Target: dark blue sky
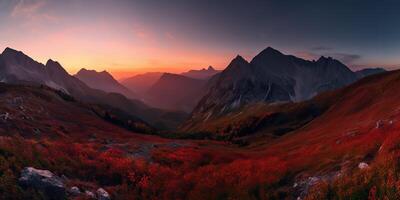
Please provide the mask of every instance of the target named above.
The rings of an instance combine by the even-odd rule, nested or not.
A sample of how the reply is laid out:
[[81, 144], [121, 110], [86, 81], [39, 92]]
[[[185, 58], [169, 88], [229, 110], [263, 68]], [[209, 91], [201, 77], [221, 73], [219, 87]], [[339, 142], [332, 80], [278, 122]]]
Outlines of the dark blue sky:
[[157, 24], [159, 29], [167, 29], [172, 27], [183, 32], [183, 36], [208, 42], [204, 43], [215, 49], [221, 46], [251, 55], [267, 46], [271, 46], [290, 53], [312, 56], [316, 56], [322, 54], [337, 57], [351, 65], [376, 65], [395, 66], [400, 64], [400, 5], [400, 1], [371, 1], [365, 0], [331, 1], [286, 1], [282, 0], [278, 1], [177, 1], [153, 2], [144, 1], [136, 4], [139, 14], [145, 17], [147, 22]]

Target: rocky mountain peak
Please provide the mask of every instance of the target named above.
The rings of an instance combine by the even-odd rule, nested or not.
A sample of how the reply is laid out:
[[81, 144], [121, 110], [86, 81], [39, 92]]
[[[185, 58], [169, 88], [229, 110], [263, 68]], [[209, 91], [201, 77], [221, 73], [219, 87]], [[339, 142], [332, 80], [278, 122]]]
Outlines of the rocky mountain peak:
[[6, 59], [9, 60], [17, 61], [28, 62], [33, 62], [35, 61], [28, 56], [26, 55], [21, 51], [18, 51], [8, 47], [2, 52], [1, 56]]
[[334, 59], [332, 57], [328, 57], [322, 56], [316, 61], [320, 63], [323, 62], [333, 61]]
[[267, 47], [267, 48], [260, 52], [256, 57], [258, 56], [260, 57], [264, 57], [269, 56], [267, 57], [276, 56], [281, 56], [285, 55], [283, 54], [279, 51], [271, 47]]
[[3, 55], [8, 54], [15, 54], [13, 55], [18, 54], [24, 54], [20, 51], [18, 51], [13, 49], [9, 47], [6, 47], [2, 53]]
[[245, 71], [249, 69], [250, 69], [250, 65], [248, 61], [245, 60], [242, 56], [238, 55], [230, 62], [230, 63], [227, 67], [222, 73], [225, 74], [231, 74], [234, 76], [239, 76], [240, 74], [240, 72]]
[[56, 73], [60, 75], [69, 75], [67, 71], [62, 67], [60, 63], [51, 59], [49, 59], [46, 63], [45, 68], [46, 66], [47, 71], [51, 74], [55, 74]]
[[236, 64], [247, 63], [249, 62], [242, 57], [243, 56], [238, 55], [231, 61], [230, 65], [232, 64]]

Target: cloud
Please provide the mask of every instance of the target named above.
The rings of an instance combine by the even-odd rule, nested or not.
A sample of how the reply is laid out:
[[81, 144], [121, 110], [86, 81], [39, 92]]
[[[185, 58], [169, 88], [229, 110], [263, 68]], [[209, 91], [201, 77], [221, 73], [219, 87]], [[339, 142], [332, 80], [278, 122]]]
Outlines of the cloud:
[[153, 45], [157, 43], [157, 39], [155, 34], [148, 29], [149, 28], [145, 26], [137, 22], [136, 22], [131, 29], [131, 31], [133, 34], [133, 35], [138, 42], [144, 43], [148, 45]]
[[171, 40], [175, 40], [175, 35], [170, 32], [166, 32], [165, 35], [165, 37]]
[[312, 47], [311, 50], [314, 51], [329, 51], [333, 50], [333, 48], [325, 46], [314, 46], [316, 47]]
[[340, 52], [324, 53], [320, 53], [309, 51], [299, 51], [301, 52], [297, 52], [296, 55], [303, 58], [307, 60], [316, 60], [320, 57], [323, 56], [327, 57], [331, 57], [335, 59], [339, 60], [344, 63], [348, 65], [351, 65], [362, 58], [362, 56], [358, 54], [353, 54]]
[[322, 56], [329, 57], [339, 60], [344, 63], [348, 65], [352, 65], [355, 61], [359, 60], [363, 57], [362, 56], [358, 54], [347, 53], [335, 51], [335, 49], [331, 47], [320, 45], [322, 46], [316, 46], [311, 48], [311, 51], [307, 51], [299, 52], [298, 53], [299, 56], [309, 60], [316, 59], [317, 59]]
[[32, 23], [33, 22], [41, 22], [46, 21], [55, 22], [59, 19], [53, 15], [50, 15], [48, 12], [44, 11], [44, 7], [45, 8], [47, 4], [47, 0], [19, 0], [15, 5], [12, 10], [11, 13], [11, 17], [16, 18], [20, 18], [24, 20], [26, 20]]
[[297, 55], [295, 56], [297, 56], [307, 60], [315, 60], [319, 58], [320, 57], [322, 56], [320, 54], [312, 53], [314, 52], [305, 51], [301, 51], [299, 52], [294, 53]]
[[352, 64], [356, 61], [362, 58], [362, 56], [357, 54], [340, 53], [334, 53], [327, 56], [330, 56], [343, 62], [347, 64]]
[[31, 1], [23, 0], [19, 0], [12, 10], [11, 15], [13, 17], [21, 17], [21, 16], [25, 17], [29, 17], [37, 14], [40, 10], [45, 4], [46, 2], [43, 0], [35, 0]]

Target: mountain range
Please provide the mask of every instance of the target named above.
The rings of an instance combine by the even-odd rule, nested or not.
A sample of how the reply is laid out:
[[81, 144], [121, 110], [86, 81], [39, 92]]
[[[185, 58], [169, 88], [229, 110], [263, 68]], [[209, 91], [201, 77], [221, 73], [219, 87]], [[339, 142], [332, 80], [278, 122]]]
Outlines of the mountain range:
[[204, 68], [200, 70], [191, 70], [178, 74], [157, 72], [153, 72], [136, 75], [130, 78], [125, 79], [121, 81], [124, 86], [136, 92], [140, 99], [147, 104], [154, 107], [171, 110], [178, 110], [190, 113], [197, 104], [199, 100], [207, 90], [206, 85], [213, 76], [217, 75], [220, 71], [210, 66], [206, 69]]
[[[95, 89], [65, 71], [59, 63], [50, 59], [44, 66], [22, 53], [8, 48], [0, 56], [0, 131], [0, 168], [0, 196], [5, 199], [89, 199], [93, 197], [109, 199], [149, 199], [247, 199], [368, 199], [376, 194], [397, 199], [398, 171], [400, 132], [400, 72], [380, 69], [369, 69], [353, 72], [338, 60], [322, 57], [316, 61], [309, 61], [284, 54], [269, 47], [249, 62], [238, 55], [223, 71], [205, 80], [195, 79], [179, 74], [162, 74], [147, 91], [166, 107], [173, 106], [194, 105], [193, 98], [201, 99], [191, 117], [178, 130], [174, 129], [187, 115], [150, 107], [140, 101], [127, 98], [123, 94]], [[89, 77], [99, 78], [99, 82], [111, 84], [113, 79], [93, 70]], [[169, 126], [169, 130], [160, 132], [152, 127]], [[55, 197], [53, 188], [59, 191]]]
[[[193, 126], [197, 123], [204, 123], [210, 118], [221, 116], [245, 105], [260, 102], [275, 103], [304, 101], [322, 92], [342, 87], [368, 75], [383, 72], [383, 69], [367, 69], [356, 72], [352, 71], [339, 61], [332, 58], [322, 57], [316, 61], [309, 61], [289, 55], [284, 54], [272, 48], [268, 47], [257, 55], [249, 62], [239, 56], [232, 60], [225, 70], [221, 72], [212, 68], [197, 70], [191, 70], [182, 74], [158, 73], [150, 73], [123, 80], [121, 84], [117, 81], [107, 72], [98, 72], [91, 70], [82, 69], [74, 76], [69, 75], [59, 63], [50, 59], [44, 65], [35, 61], [22, 52], [7, 47], [0, 56], [0, 80], [5, 83], [20, 84], [46, 85], [86, 102], [106, 105], [142, 119], [152, 125], [171, 128], [178, 126], [186, 117], [186, 113], [191, 113], [191, 117], [184, 123], [183, 127]], [[137, 88], [140, 93], [131, 88]]]
[[22, 52], [14, 50], [10, 48], [6, 48], [0, 56], [0, 67], [1, 73], [0, 78], [1, 82], [10, 83], [21, 83], [42, 84], [62, 91], [69, 94], [76, 96], [84, 96], [90, 89], [83, 83], [76, 78], [70, 76], [63, 68], [59, 63], [50, 59], [47, 61], [46, 65], [44, 65], [35, 61], [26, 55]]
[[[139, 94], [144, 94], [160, 79], [163, 74], [171, 74], [173, 73], [163, 72], [149, 72], [141, 74], [140, 74], [127, 78], [120, 80], [121, 84], [133, 91], [134, 91]], [[180, 75], [191, 78], [195, 79], [199, 79], [206, 80], [217, 74], [222, 71], [218, 70], [216, 70], [211, 66], [209, 66], [206, 70], [205, 68], [198, 70], [191, 70], [175, 75]]]
[[257, 55], [249, 62], [240, 56], [235, 57], [228, 66], [209, 83], [209, 89], [193, 111], [191, 117], [184, 126], [191, 125], [198, 123], [207, 123], [207, 121], [235, 110], [245, 105], [261, 102], [273, 104], [288, 102], [298, 102], [307, 100], [322, 92], [339, 88], [350, 84], [367, 75], [382, 72], [382, 70], [365, 70], [357, 73], [352, 71], [341, 62], [330, 57], [321, 57], [316, 61], [309, 61], [290, 55], [286, 55], [270, 47], [268, 47]]
[[108, 106], [113, 109], [117, 109], [144, 120], [152, 125], [167, 128], [176, 127], [186, 116], [186, 114], [182, 112], [173, 113], [150, 107], [138, 100], [129, 99], [122, 94], [118, 93], [111, 93], [97, 89], [93, 89], [77, 78], [68, 74], [62, 66], [57, 62], [50, 59], [45, 65], [37, 62], [22, 52], [14, 50], [10, 48], [6, 48], [0, 56], [0, 78], [1, 82], [12, 84], [41, 85], [45, 85], [63, 92], [77, 99], [85, 102], [99, 104]]

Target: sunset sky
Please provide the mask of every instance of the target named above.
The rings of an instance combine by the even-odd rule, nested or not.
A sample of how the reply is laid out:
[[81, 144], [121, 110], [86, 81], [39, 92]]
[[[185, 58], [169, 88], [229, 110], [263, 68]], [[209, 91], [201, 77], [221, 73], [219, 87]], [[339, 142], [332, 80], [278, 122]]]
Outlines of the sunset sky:
[[58, 61], [72, 74], [83, 68], [110, 71], [117, 79], [148, 71], [159, 71], [180, 72], [190, 69], [199, 69], [210, 65], [222, 70], [237, 53], [250, 59], [267, 46], [271, 46], [287, 54], [292, 54], [309, 59], [314, 59], [322, 55], [335, 57], [354, 69], [375, 66], [393, 68], [400, 66], [400, 15], [398, 11], [398, 1], [373, 1], [357, 0], [340, 2], [336, 1], [309, 1], [305, 3], [301, 1], [258, 1], [196, 0], [168, 0], [163, 1], [107, 0], [0, 0], [0, 48], [10, 47], [22, 51], [42, 63], [51, 58]]

